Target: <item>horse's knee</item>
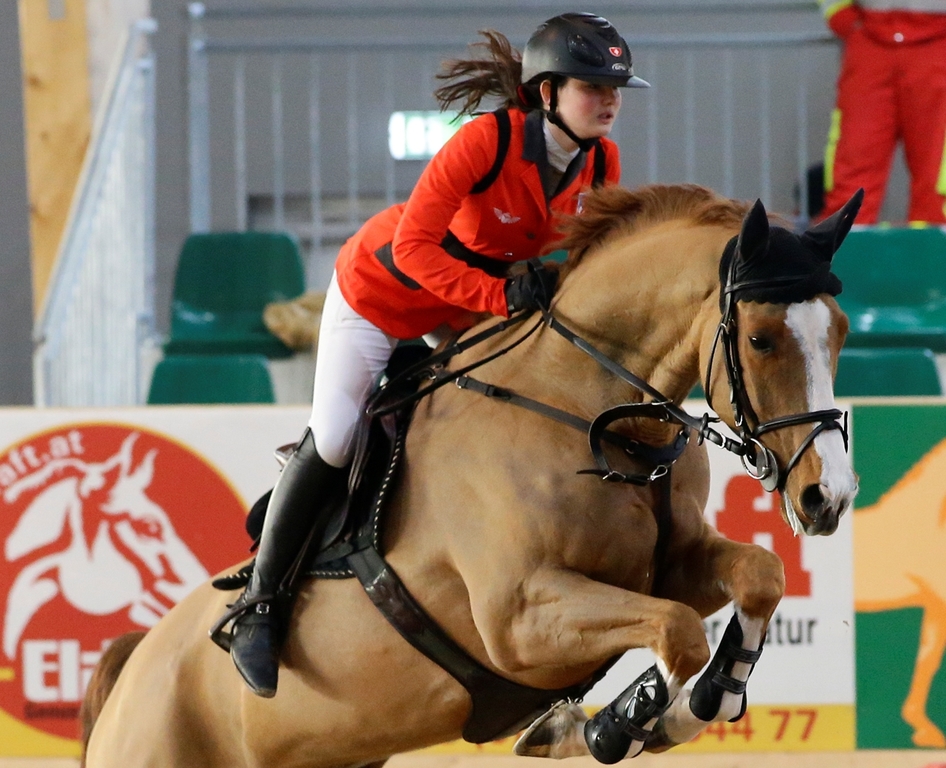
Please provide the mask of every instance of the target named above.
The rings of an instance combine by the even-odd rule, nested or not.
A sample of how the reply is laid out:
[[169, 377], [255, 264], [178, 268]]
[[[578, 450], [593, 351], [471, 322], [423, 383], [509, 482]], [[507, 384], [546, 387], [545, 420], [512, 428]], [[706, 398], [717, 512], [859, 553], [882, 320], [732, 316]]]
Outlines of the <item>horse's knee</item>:
[[749, 616], [770, 616], [785, 593], [785, 580], [783, 563], [777, 555], [761, 547], [753, 546], [746, 557], [741, 558], [734, 568], [731, 590], [734, 602]]
[[668, 601], [667, 608], [655, 653], [667, 665], [668, 671], [682, 683], [700, 671], [709, 660], [710, 653], [700, 616], [694, 609], [681, 603]]

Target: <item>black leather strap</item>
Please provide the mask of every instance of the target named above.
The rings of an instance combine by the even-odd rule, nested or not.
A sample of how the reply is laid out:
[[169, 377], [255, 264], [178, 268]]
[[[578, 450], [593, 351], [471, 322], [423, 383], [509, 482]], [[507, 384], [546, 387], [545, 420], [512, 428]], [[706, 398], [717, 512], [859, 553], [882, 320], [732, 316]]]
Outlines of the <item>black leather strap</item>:
[[459, 645], [442, 630], [410, 594], [396, 573], [372, 546], [348, 556], [348, 561], [372, 602], [392, 625], [412, 646], [439, 665], [459, 682], [471, 694], [472, 710], [463, 730], [463, 738], [470, 743], [482, 743], [518, 732], [547, 710], [553, 703], [568, 698], [580, 698], [595, 684], [610, 666], [606, 665], [591, 679], [566, 689], [550, 690], [533, 688], [510, 681], [493, 672], [468, 655]]
[[[490, 257], [477, 253], [463, 244], [452, 232], [448, 231], [440, 245], [449, 255], [471, 267], [479, 269], [493, 277], [505, 277], [512, 262]], [[394, 261], [392, 243], [384, 244], [373, 253], [384, 268], [403, 285], [411, 290], [419, 290], [422, 286], [398, 268]]]
[[474, 184], [470, 191], [471, 194], [478, 194], [486, 190], [494, 183], [502, 168], [509, 148], [511, 136], [511, 121], [507, 109], [497, 109], [492, 114], [496, 117], [498, 132], [498, 142], [496, 156], [490, 169], [484, 177]]
[[594, 145], [593, 154], [593, 171], [592, 188], [596, 188], [602, 186], [605, 180], [606, 168], [606, 159], [604, 150], [599, 143]]
[[394, 263], [393, 254], [392, 243], [388, 242], [374, 252], [375, 256], [385, 269], [403, 285], [412, 290], [419, 290], [421, 285], [401, 271]]
[[493, 277], [506, 277], [509, 268], [513, 262], [498, 259], [480, 254], [472, 250], [462, 243], [449, 229], [441, 242], [441, 246], [448, 254], [471, 267], [479, 269]]

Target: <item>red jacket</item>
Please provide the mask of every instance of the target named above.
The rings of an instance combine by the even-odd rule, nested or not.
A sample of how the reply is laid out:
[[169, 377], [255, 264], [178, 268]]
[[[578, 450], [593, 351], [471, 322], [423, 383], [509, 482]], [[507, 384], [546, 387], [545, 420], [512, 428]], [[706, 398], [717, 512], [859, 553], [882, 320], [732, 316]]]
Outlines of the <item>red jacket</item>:
[[870, 38], [881, 44], [896, 45], [921, 43], [946, 37], [946, 0], [819, 0], [823, 14], [831, 30], [843, 40], [856, 28], [861, 27]]
[[[479, 312], [507, 317], [503, 272], [507, 263], [528, 259], [555, 250], [557, 214], [576, 213], [579, 192], [591, 185], [593, 174], [592, 152], [605, 152], [605, 183], [617, 183], [621, 175], [618, 148], [611, 140], [601, 139], [597, 148], [574, 159], [553, 198], [547, 203], [540, 175], [548, 165], [541, 113], [510, 110], [511, 136], [504, 163], [494, 182], [482, 193], [471, 193], [471, 188], [487, 175], [497, 156], [498, 130], [495, 115], [483, 115], [462, 126], [427, 165], [407, 203], [391, 207], [373, 217], [342, 247], [336, 265], [339, 287], [347, 302], [363, 317], [396, 338], [416, 338], [446, 323], [456, 329], [468, 327]], [[460, 242], [443, 248], [448, 231]]]

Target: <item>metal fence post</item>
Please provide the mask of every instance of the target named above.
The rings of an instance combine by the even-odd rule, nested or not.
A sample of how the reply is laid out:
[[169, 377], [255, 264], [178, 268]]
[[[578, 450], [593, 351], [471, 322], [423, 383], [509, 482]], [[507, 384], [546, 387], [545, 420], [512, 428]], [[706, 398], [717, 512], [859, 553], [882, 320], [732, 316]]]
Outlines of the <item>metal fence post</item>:
[[192, 232], [208, 232], [211, 227], [211, 194], [210, 171], [209, 92], [208, 67], [205, 36], [202, 22], [205, 12], [205, 4], [198, 2], [188, 4], [188, 14], [190, 19], [188, 42], [188, 87], [188, 123], [190, 200], [190, 228]]

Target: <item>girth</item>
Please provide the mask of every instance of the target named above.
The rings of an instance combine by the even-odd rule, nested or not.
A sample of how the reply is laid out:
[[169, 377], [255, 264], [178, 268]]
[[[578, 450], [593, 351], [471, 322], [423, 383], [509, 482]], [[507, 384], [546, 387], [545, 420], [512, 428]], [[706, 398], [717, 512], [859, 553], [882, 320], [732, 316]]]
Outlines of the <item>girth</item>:
[[518, 733], [557, 702], [566, 699], [581, 699], [604, 674], [614, 661], [607, 664], [588, 680], [567, 688], [554, 690], [538, 689], [516, 683], [499, 676], [474, 659], [444, 632], [413, 598], [395, 572], [373, 546], [347, 556], [348, 561], [372, 602], [404, 639], [456, 679], [470, 693], [472, 708], [463, 729], [463, 739], [478, 744]]

